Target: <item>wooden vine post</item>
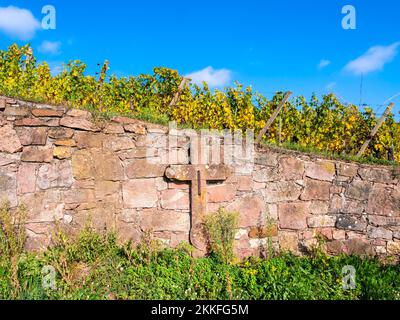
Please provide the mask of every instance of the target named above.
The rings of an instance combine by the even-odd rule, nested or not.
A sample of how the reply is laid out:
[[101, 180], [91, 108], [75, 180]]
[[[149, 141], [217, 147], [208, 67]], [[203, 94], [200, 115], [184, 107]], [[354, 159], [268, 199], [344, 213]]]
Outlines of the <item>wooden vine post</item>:
[[190, 81], [190, 79], [184, 77], [181, 82], [178, 88], [178, 91], [177, 91], [169, 105], [169, 109], [170, 108], [174, 107], [177, 103], [183, 90], [184, 90], [186, 83]]
[[288, 91], [285, 95], [283, 99], [280, 103], [277, 108], [269, 119], [264, 127], [260, 132], [258, 136], [257, 135], [256, 144], [257, 144], [261, 142], [262, 138], [266, 133], [269, 129], [284, 106], [285, 104], [288, 100], [292, 93], [293, 92]]
[[365, 152], [368, 146], [377, 133], [380, 128], [391, 111], [394, 105], [394, 103], [390, 103], [389, 105], [382, 116], [378, 121], [376, 125], [371, 132], [369, 136], [361, 148], [357, 155], [357, 157], [361, 157]]

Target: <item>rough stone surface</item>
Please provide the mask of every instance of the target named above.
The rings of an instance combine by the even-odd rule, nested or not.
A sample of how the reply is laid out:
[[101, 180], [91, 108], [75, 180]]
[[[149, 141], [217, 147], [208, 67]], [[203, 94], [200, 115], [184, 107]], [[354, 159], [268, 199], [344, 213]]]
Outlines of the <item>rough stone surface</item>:
[[27, 162], [46, 162], [48, 163], [52, 161], [53, 157], [53, 148], [41, 147], [24, 147], [23, 150], [21, 157], [21, 160]]
[[302, 230], [307, 228], [307, 216], [309, 208], [308, 203], [298, 202], [296, 203], [291, 203], [279, 204], [278, 207], [279, 223], [281, 229]]
[[332, 181], [334, 178], [336, 171], [335, 165], [333, 162], [323, 161], [316, 161], [318, 162], [308, 163], [306, 166], [306, 176], [313, 179], [319, 180]]
[[[176, 246], [182, 241], [188, 242], [191, 228], [191, 181], [178, 183], [166, 177], [166, 166], [173, 164], [178, 166], [190, 164], [190, 137], [194, 132], [174, 131], [177, 143], [168, 149], [168, 128], [118, 116], [108, 123], [94, 124], [92, 115], [86, 111], [32, 104], [6, 103], [0, 98], [0, 202], [7, 199], [13, 208], [23, 204], [28, 208], [27, 232], [28, 236], [27, 247], [35, 250], [51, 243], [51, 235], [56, 223], [63, 223], [75, 233], [90, 220], [97, 230], [116, 230], [120, 241], [132, 240], [133, 244], [138, 243], [143, 233], [149, 231], [154, 239], [158, 239], [168, 246]], [[226, 172], [214, 172], [214, 177], [219, 174], [225, 178], [203, 185], [206, 214], [216, 212], [220, 207], [239, 214], [239, 224], [235, 239], [235, 251], [240, 258], [265, 254], [271, 240], [274, 250], [289, 250], [296, 254], [303, 254], [317, 243], [317, 234], [325, 237], [327, 250], [334, 254], [389, 255], [400, 256], [400, 191], [398, 170], [388, 166], [379, 166], [326, 160], [316, 156], [277, 150], [257, 146], [253, 161], [244, 161], [241, 147], [237, 142], [225, 141], [222, 134], [217, 139], [221, 148], [217, 150], [224, 160], [225, 151], [234, 150], [238, 151]], [[213, 154], [209, 159], [216, 160]]]
[[157, 194], [156, 185], [155, 179], [137, 179], [133, 180], [127, 181], [122, 184], [124, 208], [147, 208], [156, 207], [158, 198]]
[[22, 148], [20, 141], [16, 132], [12, 127], [11, 125], [4, 125], [6, 126], [0, 127], [0, 152], [14, 153], [18, 152], [23, 149]]

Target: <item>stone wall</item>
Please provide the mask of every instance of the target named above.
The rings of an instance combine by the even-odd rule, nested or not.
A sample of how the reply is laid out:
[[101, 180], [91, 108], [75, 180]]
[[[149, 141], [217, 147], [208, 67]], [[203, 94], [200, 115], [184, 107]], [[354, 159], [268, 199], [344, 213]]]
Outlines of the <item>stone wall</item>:
[[[190, 183], [169, 181], [165, 176], [167, 151], [163, 142], [169, 128], [120, 117], [104, 122], [95, 121], [89, 112], [24, 102], [0, 97], [0, 200], [8, 200], [13, 208], [24, 204], [28, 211], [27, 231], [28, 237], [27, 246], [32, 249], [51, 244], [52, 231], [57, 221], [72, 230], [80, 230], [89, 219], [97, 229], [115, 229], [121, 240], [139, 241], [143, 232], [150, 231], [154, 237], [173, 247], [184, 241], [189, 241], [190, 221]], [[207, 188], [207, 212], [213, 212], [222, 207], [241, 213], [236, 240], [236, 252], [241, 257], [261, 254], [271, 240], [275, 249], [290, 250], [299, 254], [306, 251], [315, 243], [318, 234], [327, 239], [327, 249], [334, 254], [341, 252], [376, 255], [400, 255], [400, 200], [399, 173], [396, 168], [358, 164], [319, 158], [315, 156], [268, 148], [256, 149], [252, 170], [246, 173], [234, 173], [221, 183], [210, 182]], [[175, 164], [189, 164], [188, 135], [180, 134], [177, 139]]]

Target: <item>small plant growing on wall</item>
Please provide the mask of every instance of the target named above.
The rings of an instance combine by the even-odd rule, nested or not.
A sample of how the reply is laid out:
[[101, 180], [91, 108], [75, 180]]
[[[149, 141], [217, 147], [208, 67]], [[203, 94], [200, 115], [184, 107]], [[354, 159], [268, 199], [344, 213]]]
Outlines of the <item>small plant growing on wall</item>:
[[219, 259], [225, 263], [228, 263], [232, 261], [234, 257], [234, 253], [233, 249], [236, 230], [238, 226], [239, 214], [236, 212], [229, 212], [222, 208], [221, 208], [215, 213], [211, 214], [206, 217], [205, 224], [209, 239], [211, 252]]

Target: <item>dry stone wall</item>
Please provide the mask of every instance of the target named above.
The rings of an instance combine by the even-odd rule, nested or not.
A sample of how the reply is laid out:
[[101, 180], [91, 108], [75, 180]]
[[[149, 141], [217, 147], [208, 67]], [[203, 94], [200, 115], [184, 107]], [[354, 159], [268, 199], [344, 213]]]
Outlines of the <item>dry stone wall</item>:
[[[0, 201], [8, 200], [12, 208], [25, 204], [28, 212], [27, 230], [28, 234], [27, 247], [37, 249], [51, 244], [52, 233], [56, 223], [66, 225], [71, 230], [80, 230], [89, 220], [98, 229], [115, 229], [120, 239], [138, 242], [143, 232], [151, 232], [154, 237], [173, 247], [184, 241], [189, 241], [191, 200], [189, 183], [168, 180], [165, 176], [168, 152], [163, 142], [168, 133], [168, 128], [118, 116], [107, 122], [96, 122], [90, 112], [25, 102], [0, 97]], [[333, 254], [339, 253], [400, 256], [400, 190], [398, 169], [391, 167], [365, 165], [319, 158], [315, 156], [267, 148], [256, 149], [252, 170], [246, 173], [233, 173], [223, 182], [207, 184], [207, 212], [214, 212], [221, 207], [241, 213], [235, 244], [236, 254], [241, 257], [263, 254], [270, 242], [276, 250], [289, 250], [297, 254], [304, 253], [316, 244], [318, 234], [325, 238], [328, 251]], [[188, 135], [180, 134], [177, 138], [175, 164], [189, 164]]]

